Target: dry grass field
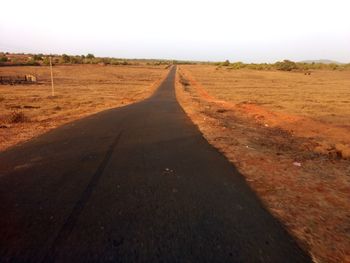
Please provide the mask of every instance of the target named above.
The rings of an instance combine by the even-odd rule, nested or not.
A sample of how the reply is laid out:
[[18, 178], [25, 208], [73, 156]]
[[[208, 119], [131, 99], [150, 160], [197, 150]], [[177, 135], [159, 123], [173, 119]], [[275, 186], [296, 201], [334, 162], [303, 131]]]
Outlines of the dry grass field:
[[297, 238], [302, 247], [310, 252], [315, 262], [350, 262], [350, 161], [348, 151], [350, 144], [350, 72], [316, 71], [308, 75], [297, 72], [279, 72], [217, 69], [213, 66], [181, 66], [178, 70], [176, 86], [177, 98], [186, 112], [208, 141], [228, 158], [240, 171], [268, 209], [285, 225], [290, 233]]
[[183, 66], [183, 68], [189, 71], [196, 80], [202, 84], [209, 93], [219, 99], [235, 103], [253, 103], [275, 111], [305, 116], [322, 121], [337, 125], [346, 125], [350, 128], [350, 71], [337, 71], [315, 70], [310, 75], [306, 75], [302, 72], [267, 71], [247, 70], [231, 70], [224, 68], [218, 68], [214, 66]]
[[207, 96], [230, 103], [238, 109], [255, 118], [265, 125], [281, 128], [298, 136], [314, 138], [317, 143], [313, 149], [317, 152], [332, 155], [339, 155], [346, 159], [350, 157], [350, 111], [350, 71], [335, 71], [315, 70], [309, 76], [301, 72], [262, 71], [252, 70], [231, 70], [224, 68], [218, 68], [214, 66], [183, 66], [182, 70], [205, 90]]
[[90, 65], [68, 65], [53, 67], [55, 90], [55, 96], [51, 97], [50, 67], [0, 67], [0, 76], [23, 76], [27, 74], [34, 74], [38, 79], [38, 83], [27, 85], [0, 85], [0, 151], [38, 135], [63, 124], [103, 110], [110, 108], [126, 105], [143, 99], [151, 95], [168, 71], [164, 66], [112, 66]]

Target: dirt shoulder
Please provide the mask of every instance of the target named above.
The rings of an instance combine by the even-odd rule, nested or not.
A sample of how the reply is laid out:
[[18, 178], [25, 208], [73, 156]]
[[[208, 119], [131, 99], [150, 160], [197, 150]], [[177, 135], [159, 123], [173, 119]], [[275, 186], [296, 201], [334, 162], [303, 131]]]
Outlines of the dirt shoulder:
[[[302, 246], [310, 252], [316, 262], [350, 262], [350, 161], [345, 158], [341, 158], [339, 149], [317, 150], [324, 140], [333, 142], [338, 139], [326, 134], [334, 134], [334, 130], [325, 130], [321, 138], [314, 137], [319, 134], [319, 129], [312, 130], [314, 120], [290, 115], [281, 115], [253, 105], [247, 104], [236, 105], [215, 99], [207, 93], [204, 87], [200, 84], [186, 71], [180, 68], [177, 75], [176, 88], [177, 98], [188, 115], [199, 128], [207, 140], [220, 151], [238, 168], [254, 191], [260, 196], [266, 206], [275, 216], [281, 220], [291, 234], [296, 237]], [[303, 134], [296, 129], [291, 133], [289, 123], [295, 124], [303, 129], [309, 130], [310, 134]], [[281, 117], [287, 120], [283, 126], [275, 121]]]
[[38, 77], [38, 83], [27, 85], [0, 85], [0, 152], [64, 124], [110, 108], [119, 107], [140, 101], [150, 96], [157, 88], [169, 71], [165, 66], [111, 66], [89, 65], [54, 66], [55, 96], [51, 96], [50, 72], [48, 67], [0, 67], [0, 75], [13, 76], [23, 76], [27, 74], [32, 74]]

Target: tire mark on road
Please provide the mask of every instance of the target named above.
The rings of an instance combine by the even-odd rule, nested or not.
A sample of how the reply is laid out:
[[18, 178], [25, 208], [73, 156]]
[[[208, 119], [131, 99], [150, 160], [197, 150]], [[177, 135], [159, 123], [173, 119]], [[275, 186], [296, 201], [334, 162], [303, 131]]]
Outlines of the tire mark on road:
[[83, 192], [80, 197], [80, 198], [76, 203], [69, 216], [65, 221], [53, 242], [48, 251], [42, 262], [53, 262], [55, 259], [56, 250], [68, 237], [72, 231], [79, 217], [90, 197], [97, 185], [99, 180], [103, 173], [111, 157], [116, 146], [121, 138], [122, 132], [120, 132], [116, 137], [113, 142], [109, 147], [102, 161]]

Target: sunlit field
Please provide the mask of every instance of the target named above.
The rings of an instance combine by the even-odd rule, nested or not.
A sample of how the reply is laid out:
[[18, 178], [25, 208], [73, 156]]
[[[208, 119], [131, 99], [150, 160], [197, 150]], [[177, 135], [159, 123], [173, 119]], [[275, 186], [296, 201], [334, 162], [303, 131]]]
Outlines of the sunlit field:
[[220, 99], [235, 103], [253, 103], [275, 111], [305, 116], [337, 125], [350, 125], [350, 70], [339, 71], [337, 70], [312, 70], [310, 75], [305, 75], [305, 72], [262, 71], [254, 70], [234, 70], [223, 67], [219, 68], [215, 66], [183, 66], [183, 68], [189, 71], [197, 81], [204, 86], [208, 93]]
[[92, 65], [68, 65], [53, 67], [55, 93], [52, 97], [49, 67], [0, 67], [0, 74], [4, 76], [23, 76], [27, 74], [32, 74], [38, 77], [38, 83], [22, 85], [0, 85], [0, 150], [3, 150], [14, 144], [28, 139], [48, 130], [63, 124], [106, 109], [123, 106], [143, 99], [151, 95], [168, 70], [163, 66], [114, 66]]

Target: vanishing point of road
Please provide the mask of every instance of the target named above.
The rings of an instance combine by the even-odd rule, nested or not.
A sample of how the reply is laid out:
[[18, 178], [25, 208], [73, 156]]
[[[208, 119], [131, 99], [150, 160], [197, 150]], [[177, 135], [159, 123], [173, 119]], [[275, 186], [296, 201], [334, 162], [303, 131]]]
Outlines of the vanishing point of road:
[[21, 145], [15, 147], [0, 154], [0, 262], [310, 262], [310, 258], [296, 243], [277, 220], [267, 211], [232, 164], [205, 140], [177, 102], [174, 88], [175, 66], [152, 97], [135, 104], [102, 112], [63, 126]]

